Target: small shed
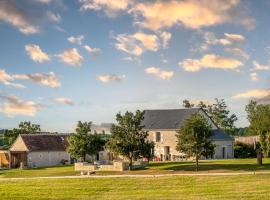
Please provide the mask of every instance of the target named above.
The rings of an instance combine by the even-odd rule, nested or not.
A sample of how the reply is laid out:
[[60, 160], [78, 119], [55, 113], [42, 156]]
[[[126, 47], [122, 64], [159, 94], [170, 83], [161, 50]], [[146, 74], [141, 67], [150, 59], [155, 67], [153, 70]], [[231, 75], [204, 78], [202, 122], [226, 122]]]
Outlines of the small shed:
[[63, 134], [23, 134], [19, 135], [9, 150], [9, 167], [11, 168], [26, 167], [30, 168], [39, 167], [54, 166], [64, 164], [70, 164], [70, 155], [67, 151], [68, 144], [67, 137], [69, 135]]

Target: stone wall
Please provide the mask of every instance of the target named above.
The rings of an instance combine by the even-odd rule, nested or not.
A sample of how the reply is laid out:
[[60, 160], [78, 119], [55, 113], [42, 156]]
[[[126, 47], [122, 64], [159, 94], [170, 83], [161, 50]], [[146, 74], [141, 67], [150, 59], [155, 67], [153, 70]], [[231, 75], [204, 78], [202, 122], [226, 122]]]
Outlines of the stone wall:
[[38, 152], [28, 152], [27, 159], [27, 166], [31, 168], [36, 167], [40, 167], [55, 166], [63, 164], [61, 162], [62, 160], [66, 160], [67, 161], [66, 164], [70, 164], [70, 154], [64, 151], [42, 151]]

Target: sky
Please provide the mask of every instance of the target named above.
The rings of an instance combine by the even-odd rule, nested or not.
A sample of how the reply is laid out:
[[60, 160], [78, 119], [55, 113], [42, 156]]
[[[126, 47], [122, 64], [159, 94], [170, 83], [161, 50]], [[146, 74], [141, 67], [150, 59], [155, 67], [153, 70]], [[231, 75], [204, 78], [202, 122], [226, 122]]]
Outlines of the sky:
[[68, 1], [58, 0], [0, 0], [0, 128], [10, 128], [17, 127], [20, 121], [30, 121], [40, 125], [44, 131], [72, 132], [78, 121], [91, 121], [96, 124], [115, 121], [115, 113], [147, 109], [173, 109], [182, 107], [182, 100], [187, 99], [193, 102], [203, 101], [211, 104], [215, 98], [224, 99], [230, 110], [238, 116], [237, 126], [247, 126], [245, 106], [250, 99], [262, 100], [267, 103], [270, 98], [269, 80], [270, 62], [270, 34], [269, 17], [270, 2], [266, 0], [257, 1], [247, 0], [155, 0], [72, 0]]

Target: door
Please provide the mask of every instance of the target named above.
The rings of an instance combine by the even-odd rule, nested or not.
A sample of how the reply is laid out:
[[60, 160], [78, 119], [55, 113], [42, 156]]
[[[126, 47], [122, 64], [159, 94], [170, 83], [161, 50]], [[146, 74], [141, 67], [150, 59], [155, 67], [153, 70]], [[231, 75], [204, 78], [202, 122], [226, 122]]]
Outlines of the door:
[[222, 147], [222, 158], [224, 159], [228, 158], [227, 157], [226, 147]]

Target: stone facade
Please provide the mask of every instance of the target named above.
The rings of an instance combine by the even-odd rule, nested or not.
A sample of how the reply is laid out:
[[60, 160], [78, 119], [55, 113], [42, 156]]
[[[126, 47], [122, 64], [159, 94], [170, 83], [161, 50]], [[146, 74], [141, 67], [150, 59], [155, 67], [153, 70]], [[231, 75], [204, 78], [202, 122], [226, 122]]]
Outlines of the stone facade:
[[70, 164], [70, 155], [68, 152], [62, 151], [41, 151], [39, 152], [28, 152], [27, 157], [27, 166], [31, 168], [36, 167], [42, 167], [53, 166], [62, 165], [64, 160], [65, 162], [65, 164]]
[[[155, 142], [154, 155], [154, 159], [158, 161], [178, 161], [183, 159], [185, 155], [181, 153], [176, 150], [177, 141], [176, 132], [175, 130], [149, 130], [149, 133], [148, 140]], [[216, 145], [214, 154], [213, 159], [223, 159], [234, 158], [233, 149], [233, 141], [231, 140], [215, 140], [212, 142]]]

